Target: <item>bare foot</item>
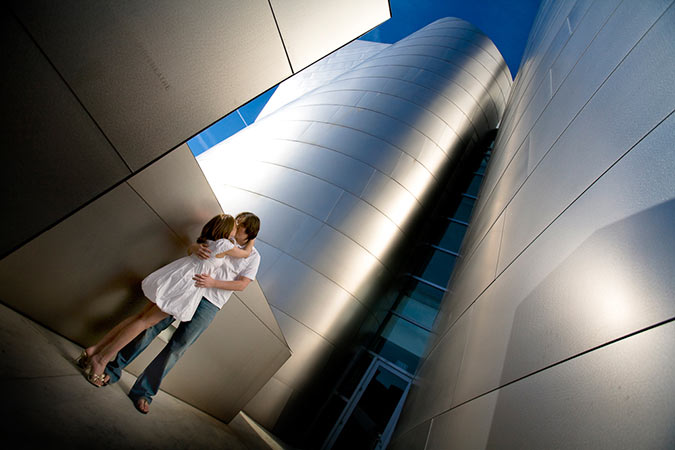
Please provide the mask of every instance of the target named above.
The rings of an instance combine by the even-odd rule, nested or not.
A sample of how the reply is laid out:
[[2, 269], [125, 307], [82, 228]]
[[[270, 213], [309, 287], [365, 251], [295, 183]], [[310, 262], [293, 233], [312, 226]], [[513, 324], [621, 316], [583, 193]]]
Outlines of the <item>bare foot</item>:
[[149, 404], [146, 398], [142, 397], [134, 401], [136, 409], [140, 412], [146, 415], [149, 411]]

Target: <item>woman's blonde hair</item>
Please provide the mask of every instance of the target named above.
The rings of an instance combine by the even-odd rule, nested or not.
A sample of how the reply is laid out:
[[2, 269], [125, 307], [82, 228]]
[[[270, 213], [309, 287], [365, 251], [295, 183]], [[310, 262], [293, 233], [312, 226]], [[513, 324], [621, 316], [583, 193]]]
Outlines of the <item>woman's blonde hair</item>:
[[202, 230], [201, 234], [197, 240], [197, 243], [204, 243], [208, 240], [214, 241], [220, 239], [228, 239], [235, 225], [235, 220], [231, 215], [225, 214], [219, 214], [214, 217], [205, 224]]

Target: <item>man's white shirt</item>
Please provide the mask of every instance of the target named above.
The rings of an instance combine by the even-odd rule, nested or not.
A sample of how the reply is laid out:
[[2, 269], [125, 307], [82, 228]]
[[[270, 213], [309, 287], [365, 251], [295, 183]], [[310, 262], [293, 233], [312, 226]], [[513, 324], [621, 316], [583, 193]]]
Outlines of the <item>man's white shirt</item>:
[[[222, 280], [233, 281], [240, 277], [245, 277], [254, 280], [257, 274], [261, 258], [259, 253], [254, 246], [249, 257], [243, 258], [239, 258], [231, 257], [226, 255], [223, 263], [216, 272], [211, 274], [211, 277], [217, 280]], [[208, 288], [205, 292], [204, 297], [220, 309], [221, 309], [230, 298], [233, 291], [215, 288]]]

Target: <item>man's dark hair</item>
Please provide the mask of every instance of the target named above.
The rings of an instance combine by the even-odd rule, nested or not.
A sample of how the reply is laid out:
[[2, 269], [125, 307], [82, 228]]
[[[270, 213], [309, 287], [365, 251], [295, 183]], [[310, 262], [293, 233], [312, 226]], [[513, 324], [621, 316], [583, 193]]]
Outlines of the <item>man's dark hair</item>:
[[249, 240], [256, 238], [260, 228], [260, 219], [254, 214], [250, 212], [242, 212], [237, 215], [235, 219], [237, 224], [244, 227]]

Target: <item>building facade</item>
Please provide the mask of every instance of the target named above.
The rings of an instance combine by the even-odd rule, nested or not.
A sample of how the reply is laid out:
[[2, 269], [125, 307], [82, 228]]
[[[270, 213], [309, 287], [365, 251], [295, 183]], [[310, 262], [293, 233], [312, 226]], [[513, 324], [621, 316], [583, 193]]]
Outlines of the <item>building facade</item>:
[[[264, 224], [256, 243], [263, 257], [259, 281], [294, 354], [243, 410], [255, 420], [291, 443], [301, 442], [351, 357], [355, 346], [373, 335], [387, 320], [394, 297], [385, 294], [407, 254], [406, 246], [418, 232], [420, 222], [451, 176], [499, 123], [512, 85], [509, 70], [493, 43], [470, 23], [457, 19], [441, 19], [392, 45], [359, 42], [345, 48], [279, 87], [256, 123], [196, 157], [224, 211], [255, 210]], [[402, 358], [398, 368], [415, 370]]]
[[672, 143], [675, 136], [675, 47], [675, 9], [671, 2], [589, 1], [545, 1], [537, 16], [499, 131], [486, 175], [455, 270], [434, 329], [435, 338], [428, 349], [392, 441], [391, 449], [506, 448], [672, 448], [675, 444], [675, 346], [675, 234], [675, 154]]

